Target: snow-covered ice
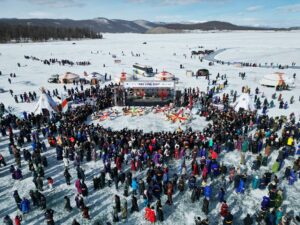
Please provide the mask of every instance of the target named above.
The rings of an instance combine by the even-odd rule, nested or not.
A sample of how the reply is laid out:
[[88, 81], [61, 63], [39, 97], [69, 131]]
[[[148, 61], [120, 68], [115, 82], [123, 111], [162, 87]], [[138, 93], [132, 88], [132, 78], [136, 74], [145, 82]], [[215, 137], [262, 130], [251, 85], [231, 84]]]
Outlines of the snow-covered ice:
[[[281, 70], [273, 68], [265, 68], [241, 67], [216, 64], [208, 67], [208, 61], [201, 62], [197, 57], [190, 57], [190, 51], [198, 49], [198, 46], [203, 46], [207, 49], [227, 49], [215, 57], [225, 61], [243, 61], [256, 63], [293, 64], [300, 65], [300, 32], [249, 32], [211, 32], [180, 34], [148, 35], [144, 34], [105, 34], [103, 40], [89, 40], [66, 42], [31, 43], [21, 44], [0, 44], [0, 70], [2, 74], [0, 78], [0, 89], [8, 90], [12, 89], [15, 95], [34, 90], [39, 96], [39, 88], [44, 87], [50, 90], [57, 88], [63, 93], [63, 84], [49, 84], [47, 81], [51, 74], [62, 74], [68, 71], [81, 74], [85, 71], [111, 75], [113, 80], [118, 77], [122, 71], [132, 74], [132, 65], [136, 63], [147, 64], [160, 71], [165, 70], [174, 74], [179, 78], [178, 89], [182, 89], [186, 87], [198, 87], [205, 92], [208, 83], [204, 78], [186, 77], [186, 70], [208, 69], [214, 78], [218, 73], [227, 75], [229, 86], [224, 92], [228, 93], [232, 90], [236, 90], [240, 93], [241, 87], [246, 85], [252, 89], [252, 94], [256, 86], [269, 100], [275, 89], [259, 86], [258, 81], [265, 75]], [[46, 170], [46, 177], [51, 176], [55, 179], [55, 189], [51, 191], [44, 191], [50, 206], [56, 211], [54, 218], [60, 224], [71, 224], [72, 218], [77, 218], [81, 223], [81, 213], [75, 210], [69, 214], [63, 213], [63, 196], [68, 195], [71, 199], [71, 203], [74, 207], [75, 187], [66, 185], [62, 176], [63, 164], [56, 164], [55, 149], [46, 152], [51, 168]], [[0, 224], [5, 214], [15, 215], [16, 209], [12, 194], [15, 189], [19, 190], [20, 196], [27, 196], [30, 189], [34, 187], [30, 173], [27, 167], [23, 171], [24, 179], [20, 181], [11, 181], [8, 169], [0, 168]], [[163, 115], [151, 113], [143, 117], [120, 117], [111, 121], [98, 122], [104, 126], [114, 129], [121, 129], [125, 127], [132, 129], [142, 129], [146, 132], [164, 130], [169, 131], [177, 129], [180, 124], [172, 124], [164, 119]], [[162, 224], [194, 224], [194, 216], [199, 215], [204, 218], [200, 202], [190, 203], [190, 193], [186, 192], [183, 196], [174, 196], [176, 200], [174, 206], [170, 209], [164, 205], [166, 221]], [[268, 191], [252, 190], [248, 188], [245, 195], [238, 195], [232, 190], [228, 191], [227, 199], [232, 211], [243, 218], [248, 211], [252, 213], [258, 209], [262, 196], [266, 195]], [[87, 205], [93, 205], [90, 211], [91, 217], [95, 219], [111, 217], [114, 188], [106, 188], [102, 191], [92, 192], [87, 199]], [[285, 101], [289, 101], [291, 96], [295, 96], [295, 103], [289, 106], [288, 110], [278, 109], [277, 100], [276, 106], [267, 113], [272, 116], [288, 115], [293, 111], [299, 119], [300, 100], [299, 81], [299, 69], [286, 69], [282, 71], [291, 76], [296, 73], [296, 87], [290, 91], [281, 92]], [[69, 59], [75, 61], [91, 61], [91, 66], [61, 66], [57, 64], [48, 66], [39, 61], [25, 60], [24, 55], [34, 56], [43, 59], [55, 58], [60, 59]], [[283, 204], [289, 209], [299, 213], [300, 206], [299, 199], [299, 179], [293, 186], [283, 185], [287, 190], [288, 195]], [[33, 111], [35, 103], [22, 103], [16, 104], [9, 92], [0, 93], [0, 102], [12, 107], [12, 112], [20, 115], [24, 111]], [[91, 178], [104, 166], [101, 161], [85, 163], [83, 167], [87, 175], [87, 186], [92, 190]], [[44, 218], [40, 210], [35, 209], [27, 216], [26, 224], [36, 225], [43, 224]], [[144, 210], [129, 216], [128, 221], [121, 224], [147, 224], [143, 219]], [[235, 151], [228, 154], [221, 155], [221, 160], [235, 166], [240, 163]], [[0, 152], [8, 159], [8, 163], [12, 163], [13, 159], [9, 156], [7, 146], [8, 140], [1, 137]], [[198, 116], [190, 125], [194, 129], [201, 129], [208, 123]], [[210, 217], [214, 225], [219, 223], [219, 206], [212, 204], [217, 207], [211, 211]], [[10, 73], [16, 73], [17, 77], [12, 79], [12, 85], [7, 82]], [[114, 64], [113, 53], [121, 60], [121, 64]], [[246, 78], [244, 81], [238, 76], [239, 72], [246, 72]], [[71, 168], [72, 178], [76, 177], [76, 170]], [[131, 52], [142, 55], [140, 57], [132, 56]], [[251, 167], [249, 163], [242, 169], [246, 170]], [[177, 166], [174, 162], [171, 167], [174, 171]], [[272, 153], [272, 160], [276, 160], [276, 155]], [[186, 69], [179, 69], [181, 63]], [[17, 63], [21, 63], [21, 67], [17, 67]], [[263, 167], [262, 172], [267, 169]], [[213, 191], [214, 196], [217, 190]]]

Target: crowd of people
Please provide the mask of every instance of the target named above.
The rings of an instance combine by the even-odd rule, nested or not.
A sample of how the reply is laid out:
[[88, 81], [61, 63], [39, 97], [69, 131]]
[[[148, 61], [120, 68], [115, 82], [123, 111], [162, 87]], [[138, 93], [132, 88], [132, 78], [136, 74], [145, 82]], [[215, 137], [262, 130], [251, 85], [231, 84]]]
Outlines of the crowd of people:
[[[22, 120], [11, 113], [2, 118], [0, 125], [1, 136], [9, 141], [8, 150], [13, 162], [0, 155], [0, 165], [9, 170], [13, 179], [19, 180], [23, 178], [22, 170], [27, 166], [31, 174], [35, 189], [28, 192], [29, 200], [26, 196], [20, 197], [17, 190], [10, 194], [15, 201], [18, 212], [14, 219], [20, 225], [33, 210], [42, 210], [48, 225], [55, 225], [55, 211], [49, 207], [47, 196], [43, 194], [45, 181], [49, 189], [55, 188], [55, 179], [46, 176], [48, 170], [55, 165], [49, 164], [45, 152], [55, 148], [57, 164], [63, 164], [65, 170], [58, 173], [65, 177], [66, 186], [74, 184], [76, 188], [75, 199], [76, 207], [82, 215], [83, 219], [89, 221], [93, 219], [90, 210], [94, 205], [85, 201], [91, 192], [103, 192], [106, 187], [115, 189], [111, 222], [126, 221], [132, 214], [144, 210], [144, 219], [152, 223], [165, 221], [165, 215], [173, 205], [178, 203], [174, 196], [181, 196], [189, 192], [191, 202], [196, 206], [202, 204], [201, 209], [204, 217], [195, 216], [195, 224], [214, 224], [219, 219], [224, 225], [239, 224], [251, 225], [255, 221], [259, 224], [286, 225], [299, 223], [299, 215], [285, 210], [282, 204], [288, 194], [281, 186], [286, 181], [292, 186], [300, 175], [300, 158], [296, 156], [300, 151], [295, 147], [300, 137], [300, 124], [292, 114], [290, 118], [278, 117], [274, 118], [267, 115], [259, 115], [254, 112], [242, 110], [237, 112], [229, 106], [230, 96], [225, 94], [221, 97], [214, 96], [221, 91], [218, 85], [201, 92], [199, 88], [187, 88], [176, 98], [175, 105], [183, 107], [201, 104], [200, 116], [211, 122], [201, 131], [189, 127], [186, 131], [179, 129], [173, 132], [157, 132], [145, 133], [141, 130], [122, 129], [118, 131], [104, 128], [98, 124], [87, 124], [86, 121], [93, 113], [113, 106], [113, 84], [102, 88], [98, 85], [79, 90], [65, 88], [69, 99], [85, 103], [90, 98], [94, 99], [95, 104], [84, 104], [65, 113], [58, 113], [50, 116], [25, 113]], [[226, 200], [234, 193], [241, 195], [258, 188], [262, 190], [266, 189], [268, 194], [262, 198], [261, 207], [257, 214], [249, 213], [243, 218], [237, 217]], [[93, 178], [87, 177], [82, 166], [90, 161], [101, 161], [101, 170], [96, 170]], [[241, 164], [237, 167], [222, 159], [222, 156], [234, 151]], [[70, 214], [74, 209], [71, 205], [69, 196], [64, 196], [64, 211]], [[271, 166], [272, 170], [260, 174], [261, 167], [267, 168], [271, 162], [271, 155], [279, 153], [276, 160]], [[216, 201], [220, 203], [219, 217], [210, 213], [216, 208], [211, 206]], [[9, 225], [14, 224], [8, 214], [3, 219], [4, 224]], [[293, 163], [293, 167], [284, 167], [284, 162], [288, 159]], [[229, 82], [224, 76], [221, 88], [226, 88]], [[92, 179], [93, 190], [86, 185], [87, 179]], [[77, 177], [71, 177], [70, 170], [76, 170]], [[251, 164], [251, 171], [247, 171], [245, 164]], [[214, 103], [223, 104], [223, 109], [216, 107]], [[76, 225], [80, 224], [75, 218], [71, 224]], [[284, 177], [278, 174], [285, 168]], [[107, 221], [95, 221], [95, 225], [102, 223]], [[132, 203], [128, 204], [129, 195]]]
[[44, 64], [47, 65], [58, 64], [62, 66], [72, 66], [76, 65], [85, 66], [91, 65], [91, 62], [89, 61], [75, 61], [75, 62], [71, 60], [66, 59], [62, 59], [60, 60], [55, 58], [45, 59], [40, 59], [36, 57], [32, 56], [29, 56], [25, 55], [24, 58], [27, 59], [31, 59], [36, 61], [40, 61]]

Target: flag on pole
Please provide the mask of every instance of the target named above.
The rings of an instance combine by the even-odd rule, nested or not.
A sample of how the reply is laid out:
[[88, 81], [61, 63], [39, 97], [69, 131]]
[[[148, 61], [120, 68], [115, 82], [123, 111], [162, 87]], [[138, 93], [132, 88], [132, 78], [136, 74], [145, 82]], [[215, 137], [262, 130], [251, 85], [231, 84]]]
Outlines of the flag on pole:
[[63, 94], [61, 99], [62, 99], [61, 107], [62, 105], [62, 111], [63, 113], [67, 112], [68, 108], [68, 103], [67, 99]]

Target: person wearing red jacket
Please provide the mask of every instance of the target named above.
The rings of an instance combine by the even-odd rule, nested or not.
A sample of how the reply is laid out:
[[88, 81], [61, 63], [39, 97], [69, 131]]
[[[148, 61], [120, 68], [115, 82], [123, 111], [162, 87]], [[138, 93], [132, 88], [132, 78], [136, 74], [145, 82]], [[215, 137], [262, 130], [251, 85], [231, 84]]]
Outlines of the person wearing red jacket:
[[194, 176], [198, 176], [199, 175], [199, 171], [197, 162], [195, 160], [193, 163], [193, 174]]
[[154, 207], [151, 207], [150, 211], [149, 209], [149, 215], [148, 213], [149, 220], [151, 223], [155, 223], [156, 219], [155, 210], [154, 212]]
[[145, 215], [144, 216], [146, 220], [150, 221], [150, 217], [149, 214], [150, 216], [150, 211], [151, 209], [149, 203], [145, 209]]
[[218, 157], [218, 156], [217, 152], [213, 151], [211, 151], [212, 160], [216, 160]]
[[137, 170], [136, 167], [135, 160], [131, 160], [131, 171], [135, 172]]
[[21, 225], [22, 217], [18, 215], [17, 214], [14, 220], [15, 220], [15, 225]]
[[91, 219], [89, 213], [89, 207], [84, 207], [82, 211], [82, 216], [85, 220], [86, 219], [90, 220]]
[[52, 177], [48, 177], [47, 180], [49, 189], [52, 190], [53, 189], [53, 185], [54, 181]]
[[226, 205], [226, 201], [223, 201], [222, 206], [221, 204], [221, 209], [220, 213], [222, 217], [226, 217], [228, 214], [228, 208], [229, 208], [227, 204]]

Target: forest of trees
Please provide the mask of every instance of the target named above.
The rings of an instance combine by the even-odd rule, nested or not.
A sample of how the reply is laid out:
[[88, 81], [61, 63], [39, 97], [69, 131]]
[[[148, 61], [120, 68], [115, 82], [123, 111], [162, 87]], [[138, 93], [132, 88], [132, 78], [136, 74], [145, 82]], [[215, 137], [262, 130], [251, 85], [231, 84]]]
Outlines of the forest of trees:
[[42, 26], [20, 25], [13, 25], [4, 23], [0, 23], [0, 43], [4, 43], [13, 41], [18, 42], [34, 41], [33, 42], [39, 41], [58, 40], [66, 40], [77, 39], [88, 38], [95, 39], [97, 38], [102, 39], [102, 34], [94, 32], [89, 29], [85, 28], [60, 28], [52, 26]]

